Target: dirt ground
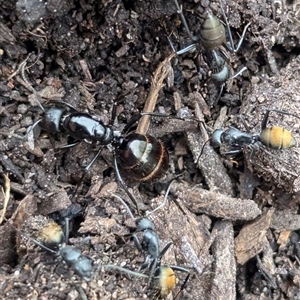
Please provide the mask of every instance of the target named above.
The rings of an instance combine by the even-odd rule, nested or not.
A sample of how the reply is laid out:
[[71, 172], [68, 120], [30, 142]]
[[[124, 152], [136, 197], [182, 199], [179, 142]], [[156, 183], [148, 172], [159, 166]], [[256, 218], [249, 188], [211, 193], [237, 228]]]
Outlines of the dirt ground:
[[[83, 142], [68, 148], [61, 147], [75, 141], [69, 135], [46, 132], [37, 126], [32, 131], [29, 127], [44, 116], [36, 100], [38, 98], [46, 109], [61, 100], [107, 124], [111, 124], [114, 104], [117, 108], [113, 129], [120, 132], [139, 112], [148, 111], [147, 102], [151, 97], [155, 112], [186, 119], [151, 117], [149, 129], [139, 124], [137, 129], [163, 141], [169, 152], [169, 167], [166, 175], [158, 180], [146, 183], [132, 181], [123, 170], [122, 175], [138, 204], [140, 216], [160, 205], [171, 178], [178, 178], [172, 185], [167, 204], [149, 216], [160, 239], [160, 248], [171, 242], [171, 247], [162, 258], [162, 264], [180, 266], [190, 270], [190, 277], [179, 293], [187, 276], [186, 272], [175, 271], [178, 283], [167, 299], [207, 299], [300, 299], [299, 243], [300, 163], [300, 112], [300, 4], [298, 0], [254, 1], [221, 1], [236, 44], [246, 25], [250, 23], [240, 50], [232, 54], [223, 46], [217, 49], [225, 57], [231, 73], [219, 100], [220, 86], [212, 81], [208, 55], [200, 41], [197, 50], [174, 56], [168, 37], [177, 51], [193, 43], [185, 30], [173, 0], [141, 1], [120, 0], [112, 1], [73, 1], [1, 0], [0, 11], [0, 122], [0, 166], [1, 178], [0, 273], [1, 299], [158, 299], [156, 281], [132, 276], [104, 266], [115, 265], [137, 272], [146, 257], [135, 246], [132, 236], [136, 226], [122, 204], [111, 193], [125, 198], [136, 218], [139, 212], [116, 181], [113, 165], [113, 154], [105, 147], [80, 184], [84, 169], [95, 156], [100, 146]], [[231, 160], [223, 156], [206, 142], [214, 129], [234, 127], [244, 131], [243, 119], [252, 134], [260, 132], [266, 108], [288, 111], [290, 115], [270, 112], [268, 126], [279, 126], [291, 131], [297, 143], [295, 147], [278, 151], [258, 146], [251, 163], [249, 159], [252, 150], [249, 146]], [[30, 238], [41, 240], [41, 232], [52, 219], [63, 227], [65, 212], [71, 218], [69, 242], [92, 260], [93, 274], [91, 281], [84, 281], [61, 259], [35, 245]], [[220, 1], [190, 0], [180, 2], [193, 36], [198, 36], [208, 11], [224, 22]], [[233, 79], [233, 75], [244, 67], [248, 69]]]

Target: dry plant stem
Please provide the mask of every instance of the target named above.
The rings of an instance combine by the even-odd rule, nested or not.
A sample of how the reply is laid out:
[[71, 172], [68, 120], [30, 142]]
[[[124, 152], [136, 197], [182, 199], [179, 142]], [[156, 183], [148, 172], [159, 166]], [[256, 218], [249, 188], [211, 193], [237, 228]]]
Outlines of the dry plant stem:
[[214, 227], [212, 233], [216, 232], [216, 237], [212, 246], [212, 251], [214, 258], [213, 278], [211, 290], [211, 299], [219, 299], [236, 300], [236, 263], [234, 255], [234, 234], [232, 222], [222, 220], [224, 221], [218, 221]]
[[191, 188], [187, 184], [181, 183], [174, 183], [171, 189], [171, 192], [180, 198], [191, 211], [197, 214], [203, 213], [207, 215], [215, 217], [234, 221], [239, 220], [243, 221], [252, 220], [261, 214], [261, 210], [260, 210], [255, 202], [251, 200], [243, 200], [238, 198], [234, 198], [217, 192], [205, 190], [198, 185]]
[[1, 225], [5, 217], [5, 215], [7, 208], [10, 196], [10, 180], [6, 174], [3, 174], [4, 182], [4, 190], [2, 186], [1, 189], [4, 198], [3, 207], [2, 213], [0, 219], [0, 223]]
[[[175, 55], [175, 53], [171, 53], [167, 58], [166, 57], [162, 63], [160, 63], [153, 76], [150, 91], [146, 100], [143, 111], [145, 113], [149, 113], [153, 112], [155, 107], [159, 92], [164, 85], [163, 82], [164, 80], [167, 76], [169, 72], [169, 64], [171, 60]], [[151, 116], [147, 115], [143, 115], [145, 116], [142, 116], [139, 122], [136, 132], [140, 134], [146, 134], [148, 130], [150, 124], [150, 120]]]

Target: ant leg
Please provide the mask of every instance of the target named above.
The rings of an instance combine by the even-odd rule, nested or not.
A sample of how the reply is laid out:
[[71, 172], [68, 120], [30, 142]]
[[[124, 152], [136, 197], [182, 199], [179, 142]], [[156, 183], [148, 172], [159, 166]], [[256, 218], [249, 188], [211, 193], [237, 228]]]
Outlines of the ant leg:
[[71, 148], [79, 144], [81, 141], [79, 141], [72, 144], [68, 144], [63, 146], [61, 146], [56, 149], [66, 149]]
[[237, 48], [235, 48], [231, 31], [229, 23], [223, 7], [222, 0], [220, 0], [220, 5], [226, 26], [228, 33], [230, 44], [229, 46], [225, 41], [225, 45], [228, 50], [233, 53], [234, 53], [238, 52], [240, 48], [245, 37], [246, 32], [248, 28], [251, 24], [250, 22], [245, 26], [242, 34], [236, 47]]
[[163, 256], [167, 251], [173, 243], [171, 242], [169, 242], [161, 251], [159, 255], [160, 258], [163, 257]]
[[261, 131], [265, 130], [267, 126], [268, 117], [269, 117], [270, 110], [267, 110], [264, 116], [261, 126]]
[[195, 40], [195, 39], [192, 35], [190, 30], [183, 13], [182, 8], [182, 4], [180, 7], [177, 0], [174, 0], [174, 2], [177, 8], [177, 12], [180, 16], [183, 24], [188, 34], [191, 39], [191, 40]]
[[139, 121], [142, 116], [142, 114], [138, 113], [140, 114], [136, 114], [131, 118], [122, 131], [123, 134], [125, 134], [129, 133], [130, 130], [133, 126], [134, 125]]
[[245, 71], [247, 70], [247, 66], [246, 68], [245, 66], [239, 70], [231, 79], [233, 79], [240, 75]]
[[269, 116], [269, 114], [272, 110], [272, 112], [276, 112], [280, 114], [289, 115], [294, 116], [292, 117], [300, 118], [300, 117], [296, 115], [289, 112], [276, 109], [268, 108], [267, 108], [263, 106], [262, 109], [266, 111], [265, 115], [263, 119], [261, 128], [262, 130], [266, 129], [267, 125], [268, 118]]
[[[192, 35], [186, 20], [183, 13], [182, 8], [182, 4], [180, 7], [177, 0], [174, 0], [177, 10], [177, 13], [180, 15], [183, 25], [187, 32], [189, 36], [192, 41], [197, 41], [198, 39]], [[185, 48], [178, 51], [176, 51], [174, 46], [169, 37], [168, 36], [168, 40], [171, 47], [173, 51], [174, 52], [178, 55], [180, 55], [190, 51], [196, 49], [196, 44], [193, 44]]]
[[137, 249], [142, 253], [143, 253], [143, 247], [142, 247], [140, 242], [136, 234], [134, 234], [136, 233], [132, 234], [133, 240], [134, 238], [134, 243]]
[[196, 44], [192, 44], [188, 46], [187, 47], [182, 49], [178, 51], [175, 51], [177, 55], [180, 55], [190, 51], [196, 49]]
[[92, 160], [85, 168], [83, 174], [80, 179], [79, 182], [76, 187], [75, 191], [73, 193], [73, 197], [75, 196], [77, 192], [80, 185], [81, 185], [86, 174], [89, 170], [93, 164], [99, 156], [103, 148], [102, 146], [98, 151], [94, 158]]
[[116, 155], [114, 155], [114, 165], [117, 179], [128, 196], [134, 204], [136, 207], [138, 213], [140, 216], [140, 213], [137, 202], [130, 192], [129, 191], [127, 186], [123, 180], [120, 174], [119, 169], [117, 163]]
[[224, 88], [225, 84], [224, 82], [221, 86], [219, 94], [216, 100], [215, 100], [213, 105], [216, 106], [221, 98]]
[[[174, 300], [176, 300], [178, 296], [182, 293], [183, 290], [186, 286], [191, 274], [189, 270], [188, 273], [183, 283], [180, 288], [180, 289], [176, 295], [175, 294]], [[174, 269], [174, 267], [171, 268], [175, 270], [177, 269]], [[182, 270], [180, 271], [184, 271], [184, 272], [186, 271]]]
[[114, 270], [116, 270], [133, 276], [139, 277], [148, 278], [149, 276], [142, 273], [132, 271], [128, 269], [114, 265], [108, 264], [107, 265], [103, 265], [101, 266], [107, 269]]
[[56, 253], [57, 255], [57, 252], [47, 247], [35, 239], [34, 239], [30, 237], [28, 237], [32, 242], [39, 246], [43, 249], [55, 255]]
[[239, 118], [241, 122], [245, 128], [248, 133], [250, 133], [250, 128], [249, 127], [242, 116], [240, 114]]
[[69, 220], [71, 220], [67, 217], [65, 217], [65, 242], [68, 243], [69, 241], [69, 229], [70, 231], [69, 226]]

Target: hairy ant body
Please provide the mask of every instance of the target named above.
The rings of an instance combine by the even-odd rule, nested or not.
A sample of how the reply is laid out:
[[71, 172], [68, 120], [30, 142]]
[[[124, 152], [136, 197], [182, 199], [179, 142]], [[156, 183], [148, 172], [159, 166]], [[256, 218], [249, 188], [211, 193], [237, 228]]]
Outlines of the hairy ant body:
[[[250, 147], [252, 150], [249, 159], [251, 163], [254, 156], [256, 150], [260, 143], [266, 147], [272, 149], [276, 150], [287, 149], [292, 147], [296, 145], [296, 141], [291, 132], [281, 127], [276, 126], [272, 127], [267, 127], [268, 117], [269, 119], [269, 113], [272, 111], [282, 114], [291, 115], [297, 117], [297, 116], [284, 111], [279, 110], [275, 109], [267, 109], [263, 119], [261, 126], [261, 132], [258, 134], [251, 134], [247, 125], [243, 122], [247, 130], [247, 132], [231, 127], [225, 131], [221, 129], [216, 129], [213, 133], [209, 141], [212, 147], [222, 149], [221, 154], [227, 157], [231, 157], [235, 156], [243, 151], [245, 147]], [[201, 153], [201, 155], [203, 151], [203, 147]]]
[[[179, 5], [177, 0], [174, 0], [177, 10], [180, 15], [183, 24], [191, 40], [197, 42], [201, 42], [206, 54], [208, 65], [212, 72], [211, 77], [214, 83], [222, 87], [218, 99], [219, 100], [223, 90], [225, 82], [230, 78], [230, 70], [227, 64], [218, 50], [220, 46], [224, 45], [228, 51], [234, 53], [238, 52], [244, 39], [247, 30], [250, 25], [250, 22], [246, 25], [236, 47], [234, 45], [232, 35], [228, 21], [221, 2], [221, 7], [227, 30], [230, 44], [226, 42], [225, 28], [219, 19], [209, 12], [207, 13], [207, 17], [201, 26], [199, 37], [192, 35], [182, 11], [182, 7]], [[194, 44], [176, 52], [170, 40], [171, 46], [178, 56], [196, 48], [198, 46]], [[232, 77], [234, 78], [241, 74], [247, 68], [245, 67]]]
[[[29, 239], [37, 245], [50, 253], [60, 257], [68, 266], [74, 270], [77, 275], [86, 281], [90, 281], [91, 279], [93, 267], [91, 258], [85, 255], [83, 255], [79, 249], [73, 246], [65, 244], [69, 241], [65, 238], [68, 236], [68, 226], [66, 226], [66, 233], [64, 234], [61, 228], [57, 223], [52, 220], [48, 220], [47, 224], [40, 230], [38, 237], [39, 241], [30, 237]], [[56, 248], [59, 250], [52, 250]]]

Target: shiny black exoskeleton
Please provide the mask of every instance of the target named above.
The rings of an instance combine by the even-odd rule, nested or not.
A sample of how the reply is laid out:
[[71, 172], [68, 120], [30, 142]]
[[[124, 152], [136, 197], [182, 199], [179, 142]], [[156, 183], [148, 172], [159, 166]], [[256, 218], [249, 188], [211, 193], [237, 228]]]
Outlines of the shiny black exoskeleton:
[[56, 133], [65, 133], [71, 136], [78, 141], [84, 141], [90, 143], [95, 143], [104, 146], [111, 146], [110, 150], [114, 150], [118, 164], [127, 178], [143, 182], [154, 180], [163, 176], [168, 168], [169, 157], [168, 152], [163, 143], [152, 136], [134, 133], [123, 136], [120, 132], [114, 130], [109, 126], [104, 125], [101, 121], [95, 119], [91, 116], [87, 114], [78, 112], [68, 107], [53, 106], [46, 110], [40, 123], [41, 128], [51, 134]]
[[[179, 266], [169, 265], [161, 265], [161, 259], [173, 243], [168, 243], [160, 252], [160, 241], [154, 225], [150, 219], [146, 217], [135, 219], [133, 214], [130, 209], [121, 197], [114, 194], [112, 195], [123, 204], [131, 218], [136, 222], [136, 230], [133, 236], [136, 246], [139, 250], [147, 255], [145, 260], [138, 272], [131, 271], [125, 268], [114, 265], [105, 265], [104, 268], [117, 270], [131, 275], [149, 278], [148, 279], [148, 286], [154, 288], [158, 289], [158, 294], [155, 295], [165, 299], [174, 288], [176, 283], [176, 276], [174, 270], [188, 273], [185, 281], [176, 297], [174, 298], [175, 300], [186, 284], [190, 275], [190, 270]], [[164, 201], [152, 211], [147, 214], [149, 215], [161, 208], [166, 204], [168, 194], [170, 190], [170, 184], [166, 193]], [[143, 233], [140, 239], [137, 236], [139, 232]], [[143, 269], [148, 275], [141, 273]]]
[[64, 132], [71, 136], [75, 139], [90, 142], [94, 142], [98, 143], [102, 145], [107, 145], [111, 143], [115, 137], [113, 130], [109, 127], [105, 125], [100, 121], [95, 119], [89, 115], [84, 113], [76, 112], [71, 112], [66, 108], [53, 106], [47, 110], [45, 110], [43, 118], [40, 123], [40, 126], [46, 131], [50, 133], [59, 133]]
[[161, 177], [167, 172], [169, 159], [168, 152], [162, 142], [151, 136], [133, 133], [124, 138], [119, 146], [116, 147], [116, 152], [118, 163], [124, 174], [130, 178], [143, 182], [150, 181]]
[[142, 267], [141, 268], [143, 269], [150, 266], [151, 263], [159, 258], [160, 250], [160, 242], [153, 223], [150, 219], [144, 217], [140, 219], [136, 220], [136, 225], [137, 227], [136, 232], [142, 232], [143, 234], [142, 239], [143, 240], [139, 241], [136, 235], [133, 235], [135, 242], [137, 248], [142, 252], [144, 252], [148, 254], [148, 255]]
[[258, 135], [253, 135], [249, 133], [239, 130], [233, 127], [230, 127], [230, 128], [226, 130], [218, 129], [214, 131], [211, 137], [210, 143], [212, 147], [216, 148], [220, 148], [223, 145], [227, 146], [227, 151], [225, 150], [221, 153], [225, 156], [234, 156], [242, 152], [245, 146], [253, 144], [260, 140]]

